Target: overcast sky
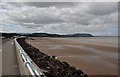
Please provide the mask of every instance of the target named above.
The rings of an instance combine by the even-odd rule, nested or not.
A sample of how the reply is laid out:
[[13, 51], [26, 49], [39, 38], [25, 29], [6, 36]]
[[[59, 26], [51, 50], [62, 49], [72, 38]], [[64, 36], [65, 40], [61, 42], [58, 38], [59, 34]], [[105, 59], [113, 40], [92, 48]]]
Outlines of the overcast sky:
[[28, 33], [37, 32], [56, 33], [62, 34], [83, 33], [90, 33], [94, 35], [109, 35], [116, 36], [118, 33], [118, 3], [116, 2], [5, 2], [0, 4], [0, 14], [2, 21], [2, 28], [0, 32], [17, 32], [23, 33], [21, 32]]

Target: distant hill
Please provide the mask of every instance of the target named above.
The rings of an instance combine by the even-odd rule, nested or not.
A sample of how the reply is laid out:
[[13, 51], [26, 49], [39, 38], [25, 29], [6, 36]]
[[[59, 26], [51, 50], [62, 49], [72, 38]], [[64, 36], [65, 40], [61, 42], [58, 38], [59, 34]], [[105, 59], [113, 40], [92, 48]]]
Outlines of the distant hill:
[[93, 37], [93, 35], [92, 34], [82, 33], [78, 33], [76, 34], [71, 34], [65, 35], [63, 36], [74, 37]]
[[34, 37], [93, 37], [93, 35], [91, 34], [83, 33], [71, 34], [59, 35], [61, 34], [56, 34], [42, 33], [2, 33], [2, 36], [7, 37], [21, 36], [25, 36]]

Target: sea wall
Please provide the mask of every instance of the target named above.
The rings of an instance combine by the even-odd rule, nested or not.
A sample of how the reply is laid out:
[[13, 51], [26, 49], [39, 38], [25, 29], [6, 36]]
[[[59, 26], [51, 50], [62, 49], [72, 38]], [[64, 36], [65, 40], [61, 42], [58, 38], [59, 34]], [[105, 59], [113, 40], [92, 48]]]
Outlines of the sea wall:
[[44, 74], [48, 77], [88, 77], [87, 74], [86, 74], [81, 70], [74, 68], [76, 67], [71, 66], [66, 62], [62, 62], [55, 58], [55, 56], [50, 56], [42, 52], [38, 49], [29, 44], [25, 41], [25, 38], [20, 38], [16, 40], [18, 41], [18, 42], [25, 51], [30, 57], [34, 62], [40, 69], [45, 70]]

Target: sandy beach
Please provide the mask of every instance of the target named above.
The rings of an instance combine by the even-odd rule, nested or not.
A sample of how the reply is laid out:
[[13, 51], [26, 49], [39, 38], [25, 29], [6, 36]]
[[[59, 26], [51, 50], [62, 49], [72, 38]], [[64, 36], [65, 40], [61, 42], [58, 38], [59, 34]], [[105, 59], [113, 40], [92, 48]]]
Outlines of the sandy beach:
[[71, 66], [75, 66], [77, 69], [81, 69], [82, 70], [89, 75], [117, 75], [118, 73], [118, 39], [114, 37], [92, 37], [94, 38], [89, 37], [71, 38], [37, 38], [37, 37], [33, 39], [35, 40], [27, 39], [26, 41], [33, 46], [37, 48], [41, 51], [51, 56], [56, 55], [59, 60], [68, 62]]

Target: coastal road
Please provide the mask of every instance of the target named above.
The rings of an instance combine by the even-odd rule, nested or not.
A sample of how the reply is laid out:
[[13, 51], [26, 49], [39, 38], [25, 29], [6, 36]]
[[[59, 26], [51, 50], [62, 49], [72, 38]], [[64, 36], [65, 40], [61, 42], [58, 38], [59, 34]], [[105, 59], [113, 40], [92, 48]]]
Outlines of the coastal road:
[[0, 37], [0, 76], [2, 76], [2, 39]]
[[2, 42], [2, 75], [20, 75], [20, 73], [17, 59], [15, 48], [14, 44], [14, 40], [12, 39], [3, 39]]

